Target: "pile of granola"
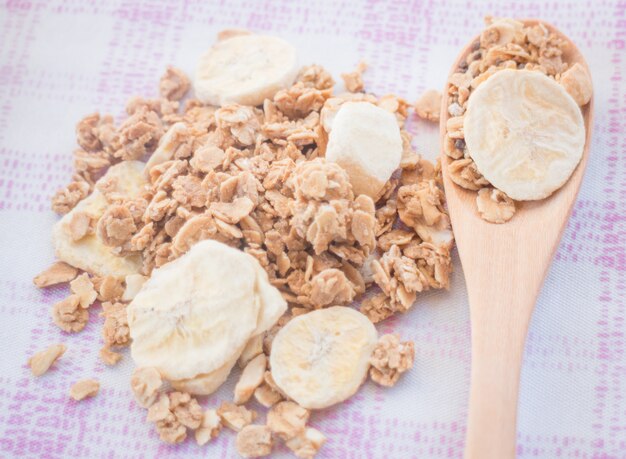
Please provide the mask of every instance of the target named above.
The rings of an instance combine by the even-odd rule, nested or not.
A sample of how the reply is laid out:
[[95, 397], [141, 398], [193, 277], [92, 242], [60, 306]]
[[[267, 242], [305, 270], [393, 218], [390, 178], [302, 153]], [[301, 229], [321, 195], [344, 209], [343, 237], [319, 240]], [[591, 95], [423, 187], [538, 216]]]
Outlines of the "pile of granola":
[[[283, 441], [298, 457], [313, 457], [326, 438], [307, 424], [309, 411], [288, 400], [273, 382], [267, 364], [273, 337], [291, 318], [322, 307], [360, 303], [360, 310], [374, 323], [410, 309], [421, 291], [448, 288], [451, 268], [450, 252], [453, 240], [442, 187], [440, 167], [421, 158], [411, 148], [411, 135], [403, 128], [410, 105], [392, 94], [379, 98], [363, 92], [363, 63], [353, 73], [343, 75], [350, 93], [335, 94], [333, 77], [318, 64], [301, 68], [292, 86], [279, 91], [259, 107], [236, 104], [210, 106], [187, 96], [191, 82], [179, 69], [169, 67], [159, 83], [159, 99], [132, 98], [126, 106], [127, 117], [117, 126], [110, 115], [91, 114], [78, 123], [73, 180], [52, 197], [53, 210], [66, 215], [96, 189], [107, 202], [98, 218], [88, 212], [74, 213], [67, 231], [74, 242], [94, 237], [112, 256], [139, 259], [139, 271], [125, 276], [103, 275], [58, 261], [34, 279], [39, 288], [69, 282], [71, 295], [53, 306], [52, 321], [68, 334], [82, 331], [96, 302], [101, 302], [104, 319], [100, 357], [109, 366], [123, 358], [119, 350], [131, 343], [126, 308], [153, 270], [184, 255], [197, 242], [211, 238], [254, 256], [291, 307], [275, 326], [256, 341], [253, 351], [239, 362], [245, 367], [232, 403], [225, 402], [216, 410], [203, 410], [192, 395], [178, 391], [165, 391], [161, 375], [153, 368], [137, 368], [130, 383], [140, 405], [145, 407], [163, 442], [178, 443], [192, 430], [199, 445], [217, 437], [223, 425], [237, 431], [237, 449], [245, 458], [269, 454], [275, 438]], [[404, 140], [401, 167], [375, 198], [354, 194], [347, 171], [324, 158], [332, 119], [343, 103], [364, 100], [394, 114]], [[413, 363], [413, 344], [383, 335], [371, 360], [371, 379], [384, 386], [392, 386]], [[134, 196], [122, 192], [116, 180], [98, 180], [112, 165], [139, 160], [147, 161], [143, 172], [147, 184]], [[34, 375], [42, 374], [66, 349], [55, 346], [31, 361]], [[257, 415], [243, 405], [253, 398], [269, 409], [266, 425], [252, 425]], [[91, 380], [74, 387], [71, 395], [77, 399], [95, 395], [98, 386]]]

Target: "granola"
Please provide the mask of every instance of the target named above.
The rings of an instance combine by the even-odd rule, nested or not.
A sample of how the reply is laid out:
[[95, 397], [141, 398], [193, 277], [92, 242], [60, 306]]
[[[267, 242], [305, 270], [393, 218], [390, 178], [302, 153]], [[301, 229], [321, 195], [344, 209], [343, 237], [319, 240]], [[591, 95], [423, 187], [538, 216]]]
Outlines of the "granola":
[[77, 382], [72, 385], [70, 389], [70, 397], [76, 401], [80, 401], [86, 398], [94, 397], [98, 393], [100, 388], [100, 384], [97, 380], [91, 379], [85, 379]]
[[89, 317], [89, 313], [87, 309], [80, 307], [80, 296], [73, 294], [68, 297], [56, 303], [52, 309], [52, 318], [55, 324], [64, 331], [70, 333], [80, 332], [86, 325]]
[[258, 425], [249, 425], [244, 427], [237, 433], [236, 440], [236, 448], [239, 454], [245, 458], [253, 458], [266, 456], [270, 455], [273, 447], [273, 441], [270, 429], [266, 426]]
[[370, 360], [371, 365], [370, 372], [370, 376], [373, 381], [383, 386], [390, 387], [396, 384], [401, 374], [407, 371], [413, 366], [414, 354], [414, 346], [413, 342], [400, 342], [398, 334], [387, 334], [380, 337], [375, 349]]
[[28, 361], [32, 374], [37, 377], [42, 375], [47, 372], [52, 365], [64, 354], [67, 348], [64, 344], [54, 344], [42, 351], [35, 353]]
[[77, 269], [63, 262], [57, 261], [44, 271], [35, 277], [33, 280], [34, 285], [39, 288], [43, 288], [54, 285], [70, 282], [79, 274]]
[[209, 409], [204, 412], [201, 424], [195, 431], [194, 433], [197, 444], [201, 446], [216, 438], [219, 434], [222, 427], [221, 420], [215, 409]]
[[257, 417], [257, 413], [253, 410], [249, 410], [243, 406], [238, 405], [228, 402], [223, 402], [217, 410], [217, 413], [221, 420], [223, 425], [235, 431], [239, 431], [254, 421]]

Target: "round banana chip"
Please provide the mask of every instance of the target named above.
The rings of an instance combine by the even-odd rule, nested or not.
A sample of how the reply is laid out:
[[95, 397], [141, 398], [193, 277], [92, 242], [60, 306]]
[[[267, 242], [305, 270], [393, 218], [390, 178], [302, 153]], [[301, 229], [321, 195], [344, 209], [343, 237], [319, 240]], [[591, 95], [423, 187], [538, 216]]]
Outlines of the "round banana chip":
[[196, 244], [183, 256], [153, 271], [152, 275], [127, 308], [130, 333], [132, 338], [131, 353], [138, 367], [154, 366], [168, 380], [182, 380], [213, 372], [228, 367], [227, 363], [236, 360], [250, 337], [256, 330], [260, 316], [262, 304], [257, 294], [257, 274], [251, 255], [215, 241], [206, 240]]
[[489, 182], [515, 200], [538, 200], [548, 197], [568, 180], [581, 159], [585, 143], [585, 125], [580, 109], [571, 96], [554, 80], [537, 71], [507, 69], [499, 71], [482, 83], [470, 97], [464, 120], [464, 135], [468, 151], [480, 171]]
[[345, 400], [354, 394], [365, 380], [369, 366], [369, 360], [377, 341], [377, 332], [374, 326], [365, 315], [349, 307], [336, 306], [315, 311], [295, 317], [280, 330], [273, 341], [270, 358], [271, 374], [277, 386], [289, 397], [306, 409], [321, 409]]
[[276, 92], [289, 86], [293, 83], [298, 71], [296, 51], [294, 47], [280, 38], [250, 34], [236, 36], [218, 42], [201, 58], [197, 68], [194, 85], [196, 97], [206, 104], [221, 105], [232, 103], [247, 105], [261, 105], [266, 98], [272, 98]]

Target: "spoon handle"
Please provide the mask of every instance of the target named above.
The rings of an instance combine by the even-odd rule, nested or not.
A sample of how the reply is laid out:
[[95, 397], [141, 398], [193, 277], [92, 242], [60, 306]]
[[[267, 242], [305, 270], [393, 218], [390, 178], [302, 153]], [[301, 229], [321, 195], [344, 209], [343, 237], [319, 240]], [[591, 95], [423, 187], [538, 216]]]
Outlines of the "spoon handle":
[[465, 455], [465, 459], [507, 459], [515, 457], [516, 445], [516, 425], [518, 394], [524, 346], [530, 319], [539, 288], [529, 288], [527, 283], [525, 292], [520, 291], [520, 282], [507, 284], [500, 282], [491, 282], [479, 288], [473, 288], [468, 284], [471, 310], [472, 334], [472, 358], [471, 383], [468, 422]]

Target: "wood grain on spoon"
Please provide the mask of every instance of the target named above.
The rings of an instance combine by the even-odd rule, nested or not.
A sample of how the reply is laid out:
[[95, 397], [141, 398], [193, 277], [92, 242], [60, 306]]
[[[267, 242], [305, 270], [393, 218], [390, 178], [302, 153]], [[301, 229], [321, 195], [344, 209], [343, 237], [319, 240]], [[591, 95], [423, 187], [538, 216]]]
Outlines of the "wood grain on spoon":
[[[452, 182], [446, 170], [451, 160], [442, 152], [442, 167], [448, 207], [467, 286], [470, 307], [472, 342], [472, 359], [471, 382], [465, 458], [474, 459], [505, 459], [515, 457], [517, 404], [521, 365], [527, 331], [537, 297], [567, 221], [581, 183], [588, 157], [593, 115], [593, 99], [582, 108], [586, 129], [585, 149], [581, 161], [567, 183], [548, 198], [540, 201], [519, 203], [515, 216], [505, 224], [491, 224], [481, 219], [476, 208], [476, 192], [465, 190]], [[552, 25], [542, 22], [547, 28], [567, 41], [568, 45], [563, 57], [570, 64], [577, 62], [589, 69], [582, 55], [573, 43]], [[440, 124], [440, 140], [443, 147], [448, 117], [448, 84], [443, 94]], [[469, 52], [477, 37], [462, 51], [451, 70], [452, 75]], [[538, 24], [539, 20], [522, 20], [526, 26]]]

